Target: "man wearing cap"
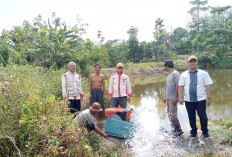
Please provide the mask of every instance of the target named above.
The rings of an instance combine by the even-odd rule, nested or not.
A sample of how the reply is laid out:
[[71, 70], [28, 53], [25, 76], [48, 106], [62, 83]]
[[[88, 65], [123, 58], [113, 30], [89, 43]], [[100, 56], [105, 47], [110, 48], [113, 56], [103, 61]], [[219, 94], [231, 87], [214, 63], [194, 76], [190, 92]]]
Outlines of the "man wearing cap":
[[179, 72], [178, 72], [174, 69], [174, 65], [172, 60], [167, 60], [164, 65], [166, 69], [167, 72], [169, 73], [166, 82], [166, 96], [164, 100], [164, 103], [167, 103], [167, 111], [169, 119], [170, 120], [173, 131], [174, 132], [173, 137], [177, 137], [183, 134], [178, 118], [177, 113], [178, 107], [177, 109], [178, 93], [178, 84], [180, 76]]
[[116, 72], [111, 75], [109, 87], [108, 94], [109, 92], [109, 97], [108, 99], [110, 103], [110, 107], [118, 107], [119, 104], [121, 108], [126, 108], [127, 104], [127, 99], [129, 103], [131, 100], [132, 93], [130, 81], [129, 77], [127, 74], [123, 73], [124, 67], [125, 66], [121, 63], [118, 63], [116, 66]]
[[69, 112], [73, 114], [76, 112], [81, 110], [81, 101], [83, 101], [83, 95], [81, 83], [81, 78], [76, 72], [76, 64], [73, 62], [69, 62], [68, 65], [69, 72], [66, 73], [62, 75], [62, 92], [63, 98], [64, 100], [68, 99], [69, 101], [69, 106], [70, 110]]
[[98, 102], [94, 102], [89, 109], [87, 109], [81, 112], [78, 117], [78, 126], [81, 127], [85, 127], [87, 130], [89, 132], [93, 130], [104, 137], [107, 137], [108, 135], [99, 129], [97, 125], [96, 124], [95, 122], [94, 124], [94, 116], [97, 116], [99, 112], [100, 112], [104, 109], [102, 109], [100, 104]]
[[[202, 133], [205, 138], [210, 138], [210, 136], [208, 132], [208, 120], [206, 112], [206, 104], [208, 107], [211, 103], [211, 94], [210, 85], [213, 83], [208, 73], [205, 71], [197, 68], [198, 61], [196, 56], [190, 56], [187, 62], [189, 69], [181, 74], [179, 82], [179, 90], [178, 88], [179, 96], [179, 103], [182, 104], [185, 102], [185, 104], [187, 111], [189, 119], [191, 129], [189, 137], [191, 139], [195, 138], [197, 135], [196, 116], [196, 111], [197, 111], [200, 121]], [[184, 91], [184, 100], [182, 96], [182, 95]]]

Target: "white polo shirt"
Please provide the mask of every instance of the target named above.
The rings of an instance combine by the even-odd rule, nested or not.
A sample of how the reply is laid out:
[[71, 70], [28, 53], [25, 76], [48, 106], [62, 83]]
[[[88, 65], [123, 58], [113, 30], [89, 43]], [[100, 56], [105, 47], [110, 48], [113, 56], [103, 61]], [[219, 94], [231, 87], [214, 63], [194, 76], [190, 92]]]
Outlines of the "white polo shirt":
[[[196, 89], [197, 101], [201, 101], [207, 99], [206, 90], [205, 86], [213, 84], [213, 82], [209, 75], [206, 71], [199, 69], [197, 69], [197, 78], [196, 82], [197, 86]], [[181, 74], [178, 86], [184, 86], [184, 101], [186, 101], [190, 102], [190, 94], [189, 90], [191, 81], [190, 80], [190, 71], [188, 70]], [[195, 80], [191, 80], [194, 81], [195, 83]]]

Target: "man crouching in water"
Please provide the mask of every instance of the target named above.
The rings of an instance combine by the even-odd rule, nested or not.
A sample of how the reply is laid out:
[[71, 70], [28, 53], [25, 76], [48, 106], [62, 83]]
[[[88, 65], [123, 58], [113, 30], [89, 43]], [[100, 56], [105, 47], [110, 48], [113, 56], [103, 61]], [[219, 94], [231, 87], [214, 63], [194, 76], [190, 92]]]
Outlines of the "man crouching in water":
[[89, 132], [93, 130], [104, 137], [107, 137], [108, 135], [99, 129], [97, 125], [94, 122], [94, 116], [99, 115], [97, 114], [103, 110], [104, 109], [102, 109], [100, 104], [98, 102], [94, 102], [91, 107], [88, 108], [90, 109], [87, 109], [81, 112], [78, 117], [78, 125], [79, 127], [83, 127], [87, 128], [88, 133]]

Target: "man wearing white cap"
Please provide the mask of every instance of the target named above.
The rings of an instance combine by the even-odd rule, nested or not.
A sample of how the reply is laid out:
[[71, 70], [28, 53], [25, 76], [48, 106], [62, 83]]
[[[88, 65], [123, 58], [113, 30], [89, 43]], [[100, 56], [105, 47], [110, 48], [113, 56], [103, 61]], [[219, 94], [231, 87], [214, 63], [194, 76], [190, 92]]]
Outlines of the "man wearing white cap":
[[[202, 133], [205, 138], [210, 138], [207, 125], [208, 125], [208, 120], [206, 112], [206, 104], [208, 107], [211, 103], [211, 94], [210, 85], [213, 83], [208, 73], [205, 71], [197, 68], [198, 61], [196, 56], [190, 56], [187, 62], [189, 69], [181, 74], [179, 82], [179, 90], [178, 88], [179, 96], [179, 103], [182, 104], [185, 102], [185, 104], [187, 111], [189, 119], [191, 129], [189, 137], [191, 139], [195, 138], [197, 135], [196, 116], [196, 110], [200, 119]], [[184, 91], [184, 100], [182, 96], [182, 95]]]
[[119, 104], [121, 108], [126, 108], [127, 104], [127, 99], [129, 103], [131, 100], [132, 93], [130, 81], [129, 77], [127, 74], [123, 73], [124, 67], [125, 66], [121, 63], [118, 63], [116, 66], [116, 72], [111, 75], [109, 87], [108, 93], [109, 97], [108, 99], [110, 103], [110, 107], [118, 107]]

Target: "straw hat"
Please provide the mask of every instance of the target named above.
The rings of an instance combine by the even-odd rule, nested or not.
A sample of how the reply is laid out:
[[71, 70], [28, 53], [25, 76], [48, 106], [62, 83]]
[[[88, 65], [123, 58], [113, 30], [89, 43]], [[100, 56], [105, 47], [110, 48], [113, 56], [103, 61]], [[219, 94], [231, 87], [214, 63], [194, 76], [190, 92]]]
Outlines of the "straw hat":
[[95, 111], [100, 112], [104, 109], [102, 109], [100, 104], [98, 102], [94, 102], [91, 107], [88, 108], [92, 111]]

